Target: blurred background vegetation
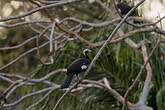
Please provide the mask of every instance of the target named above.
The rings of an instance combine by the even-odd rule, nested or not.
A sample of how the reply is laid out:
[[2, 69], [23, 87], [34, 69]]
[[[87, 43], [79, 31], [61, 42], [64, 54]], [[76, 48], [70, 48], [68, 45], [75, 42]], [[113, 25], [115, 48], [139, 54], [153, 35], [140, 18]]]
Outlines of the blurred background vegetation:
[[[143, 63], [142, 54], [136, 50], [127, 45], [124, 41], [117, 43], [107, 46], [88, 75], [87, 79], [95, 80], [99, 80], [106, 77], [110, 80], [112, 88], [113, 88], [123, 95], [131, 84], [137, 75]], [[35, 51], [22, 58], [18, 61], [12, 65], [0, 71], [5, 73], [18, 74], [23, 76], [30, 77], [33, 73], [33, 77], [37, 78], [41, 77], [45, 75], [49, 72], [61, 68], [66, 68], [73, 60], [77, 58], [82, 57], [82, 52], [84, 48], [88, 48], [88, 46], [80, 41], [76, 40], [68, 42], [65, 47], [58, 51], [57, 51], [55, 57], [54, 55], [55, 60], [53, 64], [45, 65], [41, 64]], [[90, 89], [86, 89], [78, 92], [72, 93], [65, 97], [58, 109], [59, 110], [121, 110], [122, 105], [114, 99], [112, 95], [107, 91], [92, 88]], [[105, 0], [101, 1], [106, 5], [109, 6], [112, 13], [106, 11], [97, 3], [88, 3], [93, 1], [91, 0], [85, 0], [67, 5], [60, 6], [55, 8], [49, 9], [51, 16], [56, 17], [61, 20], [67, 17], [73, 17], [90, 22], [100, 22], [110, 20], [115, 18], [118, 16], [111, 0]], [[165, 110], [165, 46], [160, 44], [157, 48], [152, 57], [150, 61], [153, 71], [153, 76], [152, 80], [153, 86], [149, 94], [148, 101], [148, 105], [152, 106], [156, 110]], [[13, 46], [17, 45], [33, 36], [38, 35], [29, 25], [25, 25], [20, 27], [10, 28], [9, 29], [0, 27], [0, 47], [6, 47]], [[20, 14], [24, 12], [24, 3], [29, 10], [36, 6], [27, 0], [23, 1], [7, 0], [0, 0], [0, 13], [1, 17], [10, 16]], [[36, 47], [36, 42], [33, 40], [20, 48], [11, 50], [0, 50], [0, 68], [6, 64], [16, 58], [21, 54], [31, 49], [32, 48]], [[114, 28], [113, 24], [108, 26], [99, 28], [95, 28], [88, 32], [81, 33], [81, 36], [85, 36], [85, 40], [86, 39], [91, 42], [98, 42], [107, 39], [109, 33], [111, 33]], [[61, 91], [54, 91], [47, 99], [42, 102], [32, 110], [40, 110], [44, 104], [48, 104], [42, 110], [52, 110], [58, 99], [62, 96], [63, 92]], [[42, 84], [38, 84], [34, 86], [28, 86], [22, 87], [16, 90], [12, 96], [7, 99], [11, 102], [26, 94], [45, 87], [46, 86]], [[151, 52], [156, 43], [155, 35], [151, 33], [138, 33], [132, 40], [138, 43], [142, 40], [146, 40], [151, 42], [147, 44], [148, 52]], [[141, 91], [143, 87], [144, 81], [146, 75], [146, 71], [145, 71], [138, 84], [134, 89], [129, 97], [130, 101], [134, 102], [138, 101], [139, 96]], [[23, 110], [35, 102], [45, 94], [41, 94], [36, 96], [29, 98], [20, 104], [15, 107], [16, 110]], [[49, 79], [52, 82], [59, 84], [61, 84], [65, 76], [64, 74], [59, 74]], [[47, 20], [49, 19], [45, 11], [41, 11], [33, 15], [34, 18], [42, 20]], [[46, 46], [39, 50], [42, 58], [46, 58], [50, 47]], [[0, 90], [3, 91], [10, 85], [0, 78]], [[99, 48], [92, 48], [92, 54], [90, 56], [91, 60], [97, 52]], [[76, 24], [70, 22], [66, 22], [65, 27], [69, 28]], [[20, 22], [23, 19], [14, 20], [6, 23], [9, 24]], [[47, 39], [41, 38], [39, 43], [41, 44]], [[126, 25], [124, 26], [127, 28], [130, 26]], [[124, 29], [127, 31], [130, 29]], [[12, 107], [11, 110], [15, 110]]]

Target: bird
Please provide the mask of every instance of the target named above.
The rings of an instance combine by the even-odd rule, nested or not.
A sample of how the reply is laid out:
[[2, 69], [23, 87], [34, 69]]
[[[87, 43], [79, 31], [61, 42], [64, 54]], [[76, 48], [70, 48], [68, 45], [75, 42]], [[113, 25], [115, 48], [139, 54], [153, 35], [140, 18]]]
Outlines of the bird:
[[[129, 5], [123, 2], [122, 2], [119, 0], [119, 1], [116, 5], [120, 13], [119, 14], [122, 18], [122, 15], [126, 15], [133, 7], [134, 6], [129, 6]], [[137, 10], [135, 10], [128, 16], [139, 16]], [[133, 20], [133, 23], [135, 24], [139, 24], [142, 22], [135, 20]], [[130, 23], [129, 22], [129, 24], [130, 24]]]
[[[116, 5], [119, 10], [121, 14], [122, 15], [126, 15], [133, 7], [126, 4], [127, 3], [120, 2]], [[136, 15], [136, 11], [133, 11], [130, 16], [135, 16]]]
[[67, 71], [66, 75], [67, 75], [62, 85], [61, 84], [61, 89], [68, 88], [70, 84], [71, 83], [74, 76], [76, 75], [78, 80], [79, 80], [78, 75], [78, 74], [83, 72], [86, 71], [90, 63], [90, 59], [89, 58], [88, 53], [92, 51], [89, 49], [84, 49], [83, 51], [84, 57], [83, 58], [79, 58], [75, 60], [67, 67]]

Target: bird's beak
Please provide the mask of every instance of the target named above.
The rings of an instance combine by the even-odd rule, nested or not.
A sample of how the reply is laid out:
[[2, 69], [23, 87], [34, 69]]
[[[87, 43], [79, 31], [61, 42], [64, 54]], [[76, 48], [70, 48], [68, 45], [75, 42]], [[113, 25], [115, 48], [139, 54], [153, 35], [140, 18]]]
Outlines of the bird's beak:
[[88, 49], [88, 52], [92, 52], [92, 50]]
[[89, 49], [84, 49], [83, 53], [84, 52], [91, 52], [91, 50]]

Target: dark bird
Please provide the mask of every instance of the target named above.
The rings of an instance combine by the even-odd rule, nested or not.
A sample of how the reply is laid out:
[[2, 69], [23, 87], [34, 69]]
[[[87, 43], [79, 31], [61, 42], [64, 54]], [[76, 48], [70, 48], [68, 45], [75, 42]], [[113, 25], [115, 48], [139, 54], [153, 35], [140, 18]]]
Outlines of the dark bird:
[[88, 49], [86, 49], [83, 51], [84, 57], [83, 58], [79, 58], [74, 61], [69, 65], [67, 69], [67, 74], [66, 72], [67, 76], [62, 85], [61, 84], [61, 89], [66, 88], [68, 88], [75, 74], [76, 75], [78, 79], [78, 74], [82, 72], [86, 71], [90, 63], [88, 53], [92, 51]]
[[[133, 7], [128, 5], [129, 4], [124, 3], [120, 1], [121, 2], [118, 2], [116, 6], [119, 11], [119, 14], [122, 18], [122, 15], [126, 15]], [[132, 16], [138, 16], [138, 14], [137, 10], [135, 10], [129, 15]], [[134, 24], [138, 24], [142, 22], [135, 20], [133, 22]]]
[[[119, 10], [121, 14], [122, 15], [126, 15], [133, 7], [128, 5], [128, 4], [121, 2], [120, 2], [116, 5]], [[136, 15], [136, 11], [132, 12], [133, 13], [129, 16], [135, 16]]]

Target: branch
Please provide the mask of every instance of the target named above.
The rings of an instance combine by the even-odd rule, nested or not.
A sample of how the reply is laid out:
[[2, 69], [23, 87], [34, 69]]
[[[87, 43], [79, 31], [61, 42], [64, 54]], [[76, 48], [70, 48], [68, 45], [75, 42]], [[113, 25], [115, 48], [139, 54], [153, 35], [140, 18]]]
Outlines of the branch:
[[30, 93], [22, 97], [16, 101], [12, 103], [8, 104], [6, 104], [3, 106], [4, 108], [9, 107], [15, 106], [20, 103], [27, 98], [32, 96], [40, 94], [44, 92], [46, 92], [51, 90], [58, 89], [55, 87], [49, 87], [35, 92]]
[[26, 22], [21, 22], [13, 24], [0, 24], [0, 27], [4, 28], [8, 28], [8, 29], [17, 27], [22, 26], [28, 25], [31, 24], [44, 23], [45, 24], [49, 23], [50, 24], [52, 22], [48, 21], [24, 21]]
[[[120, 103], [124, 104], [125, 102], [123, 97], [115, 90], [111, 88], [108, 80], [106, 79], [108, 78], [104, 78], [104, 82], [105, 86], [115, 99], [119, 101]], [[135, 105], [129, 102], [127, 102], [127, 104], [129, 107], [130, 108], [134, 106]]]
[[46, 9], [53, 8], [57, 6], [59, 6], [67, 4], [74, 2], [81, 1], [79, 0], [64, 0], [66, 1], [62, 1], [48, 5], [47, 5], [40, 7], [34, 9], [20, 15], [14, 16], [10, 16], [5, 18], [1, 18], [0, 21], [0, 22], [7, 21], [15, 19], [19, 19], [20, 18], [25, 17], [34, 13], [38, 11]]
[[151, 86], [152, 73], [152, 69], [150, 63], [148, 62], [149, 56], [148, 55], [146, 46], [144, 44], [141, 46], [143, 57], [143, 59], [145, 63], [147, 62], [146, 66], [147, 74], [144, 85], [143, 89], [139, 102], [143, 104], [145, 104], [147, 100], [147, 97], [149, 93], [151, 87], [150, 84]]
[[[157, 43], [152, 50], [147, 58], [149, 59], [146, 60], [145, 58], [145, 61], [143, 65], [142, 67], [141, 65], [141, 68], [137, 76], [132, 84], [127, 90], [124, 96], [125, 102], [127, 102], [128, 97], [130, 93], [138, 82], [138, 81], [140, 78], [143, 72], [151, 57], [158, 46], [160, 41], [158, 39]], [[142, 40], [142, 45], [144, 43]]]

